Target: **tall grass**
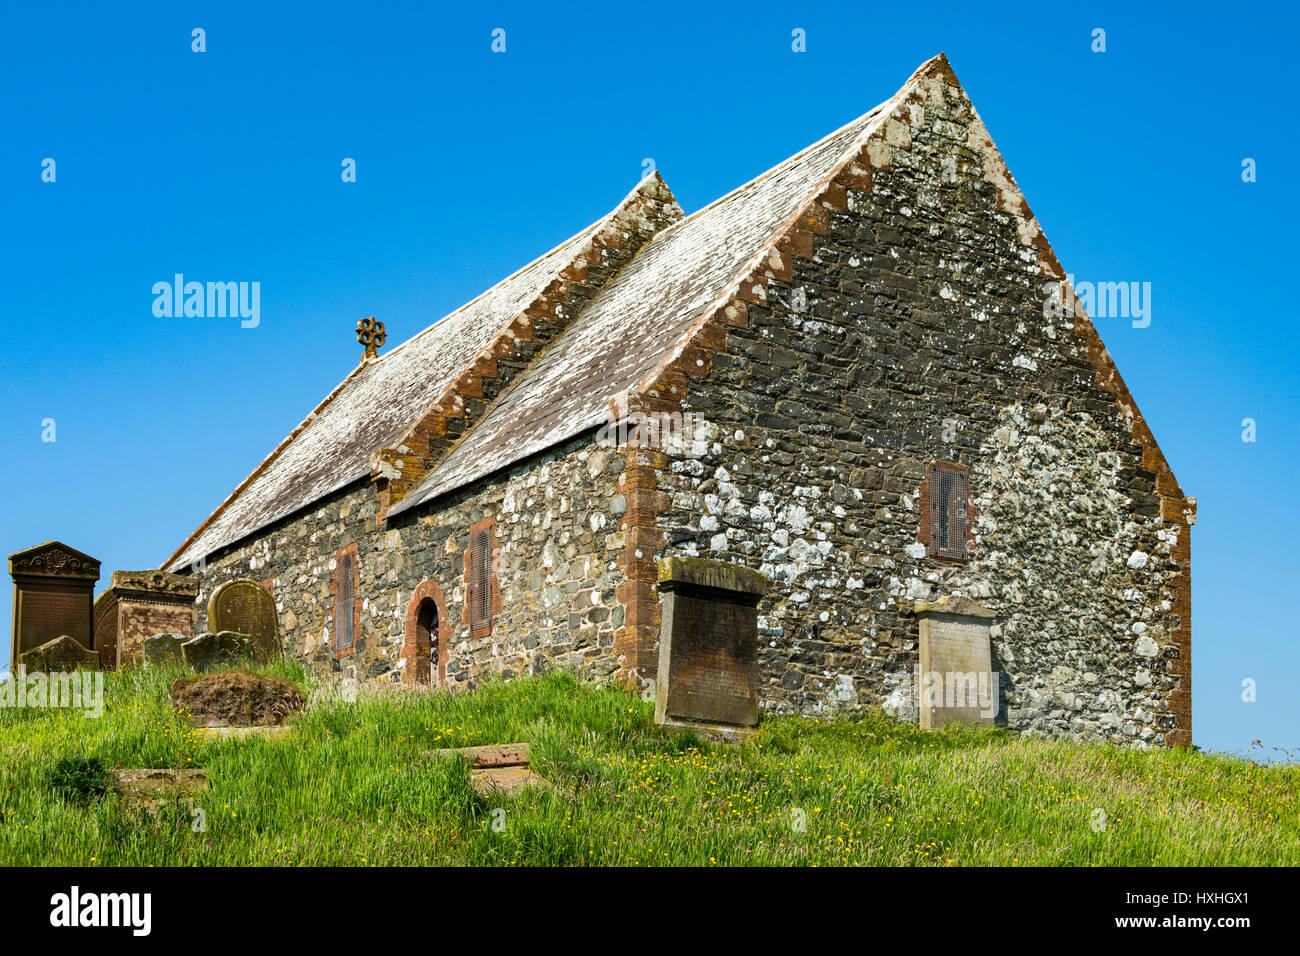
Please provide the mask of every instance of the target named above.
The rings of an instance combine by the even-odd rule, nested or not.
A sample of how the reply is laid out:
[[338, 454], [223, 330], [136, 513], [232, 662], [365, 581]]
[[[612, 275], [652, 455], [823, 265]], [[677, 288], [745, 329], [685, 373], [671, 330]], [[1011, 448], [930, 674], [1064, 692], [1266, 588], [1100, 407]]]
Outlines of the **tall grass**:
[[[1291, 865], [1300, 859], [1300, 768], [1192, 752], [1123, 750], [1106, 745], [1030, 740], [1000, 731], [958, 729], [928, 734], [880, 715], [832, 720], [769, 716], [745, 747], [725, 747], [653, 725], [651, 704], [621, 690], [584, 685], [566, 674], [489, 685], [471, 694], [455, 694], [387, 688], [348, 701], [318, 697], [286, 740], [201, 738], [171, 706], [166, 691], [180, 671], [138, 670], [108, 677], [105, 714], [93, 721], [74, 711], [0, 710], [0, 864], [15, 865], [957, 865]], [[67, 800], [48, 781], [56, 761], [69, 756], [98, 758], [113, 767], [203, 767], [213, 786], [198, 802], [202, 820], [180, 804], [142, 813], [112, 794], [88, 803]], [[535, 769], [555, 785], [513, 798], [479, 796], [470, 786], [467, 763], [428, 756], [435, 749], [518, 741], [531, 742]], [[295, 664], [263, 669], [303, 686], [312, 682]]]

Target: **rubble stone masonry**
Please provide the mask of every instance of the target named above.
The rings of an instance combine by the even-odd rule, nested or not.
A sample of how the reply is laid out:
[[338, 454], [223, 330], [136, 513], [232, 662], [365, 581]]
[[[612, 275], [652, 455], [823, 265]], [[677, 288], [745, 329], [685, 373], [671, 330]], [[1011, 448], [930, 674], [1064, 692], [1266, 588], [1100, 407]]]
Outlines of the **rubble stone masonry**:
[[[440, 653], [445, 685], [470, 687], [485, 675], [539, 673], [558, 665], [593, 680], [608, 676], [618, 667], [611, 654], [615, 631], [622, 626], [624, 611], [615, 598], [621, 575], [615, 562], [624, 540], [618, 520], [626, 505], [617, 488], [622, 461], [618, 454], [593, 446], [587, 436], [515, 467], [498, 478], [381, 524], [376, 521], [381, 499], [367, 479], [358, 482], [206, 563], [199, 600], [202, 604], [219, 583], [239, 576], [271, 580], [286, 654], [306, 659], [319, 673], [366, 679], [403, 680], [414, 656], [403, 656], [412, 595], [436, 594], [446, 605], [438, 607], [439, 624], [446, 634]], [[465, 604], [465, 555], [471, 526], [487, 519], [495, 521], [500, 609], [487, 636], [472, 641]], [[339, 550], [356, 545], [358, 575], [356, 652], [340, 658], [333, 652], [333, 584]], [[420, 586], [431, 580], [438, 588]]]
[[[1110, 739], [1136, 745], [1190, 743], [1190, 523], [1195, 517], [1086, 316], [1045, 316], [1046, 282], [1063, 276], [973, 108], [944, 63], [922, 82], [801, 218], [717, 320], [726, 342], [709, 356], [707, 377], [691, 380], [692, 355], [648, 389], [648, 398], [707, 422], [667, 450], [655, 486], [672, 504], [657, 515], [659, 555], [704, 555], [741, 561], [769, 575], [772, 586], [759, 611], [764, 708], [779, 712], [825, 713], [881, 704], [905, 719], [915, 718], [909, 681], [916, 664], [918, 633], [912, 605], [952, 593], [973, 598], [998, 614], [991, 634], [1005, 725], [1036, 734]], [[969, 469], [972, 552], [967, 563], [928, 558], [921, 500], [930, 463], [955, 461]]]

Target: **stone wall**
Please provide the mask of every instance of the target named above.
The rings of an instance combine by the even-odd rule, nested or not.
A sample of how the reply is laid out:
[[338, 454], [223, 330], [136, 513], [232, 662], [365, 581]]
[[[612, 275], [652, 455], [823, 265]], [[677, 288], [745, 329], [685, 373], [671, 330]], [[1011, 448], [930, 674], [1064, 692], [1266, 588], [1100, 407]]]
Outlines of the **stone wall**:
[[[623, 610], [615, 601], [619, 575], [614, 560], [623, 543], [618, 520], [624, 504], [616, 489], [622, 458], [593, 446], [586, 436], [471, 489], [377, 525], [380, 497], [367, 479], [358, 482], [210, 560], [202, 576], [201, 605], [219, 583], [239, 576], [270, 581], [287, 654], [307, 658], [317, 671], [364, 679], [401, 680], [409, 660], [403, 656], [410, 600], [423, 581], [433, 580], [443, 601], [439, 616], [450, 620], [452, 632], [444, 647], [446, 684], [468, 686], [488, 674], [537, 672], [559, 665], [591, 678], [608, 675], [617, 667], [611, 656], [614, 632], [622, 625]], [[495, 521], [501, 606], [490, 635], [470, 641], [465, 613], [464, 555], [471, 526], [486, 519]], [[354, 544], [359, 564], [357, 652], [341, 659], [334, 653], [332, 584], [338, 551]]]
[[[824, 713], [878, 704], [913, 719], [905, 678], [916, 664], [918, 633], [912, 605], [946, 594], [966, 595], [996, 611], [993, 667], [1000, 671], [1006, 724], [1023, 731], [1151, 744], [1190, 742], [1190, 511], [1086, 316], [1044, 317], [1045, 283], [1060, 272], [967, 98], [944, 67], [903, 104], [779, 246], [757, 288], [742, 282], [702, 382], [671, 373], [664, 382], [687, 386], [683, 411], [698, 417], [693, 432], [663, 447], [655, 486], [672, 504], [657, 516], [659, 555], [698, 555], [740, 560], [770, 576], [772, 588], [760, 608], [764, 707], [780, 712]], [[956, 461], [969, 467], [974, 546], [969, 563], [943, 562], [926, 556], [919, 503], [931, 461]]]

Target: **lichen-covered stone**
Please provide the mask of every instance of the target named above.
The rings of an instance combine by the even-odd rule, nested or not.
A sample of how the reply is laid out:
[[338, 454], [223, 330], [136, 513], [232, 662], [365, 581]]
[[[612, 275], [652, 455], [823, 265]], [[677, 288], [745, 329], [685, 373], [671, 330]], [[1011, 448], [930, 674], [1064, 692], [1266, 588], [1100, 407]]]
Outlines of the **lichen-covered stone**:
[[179, 664], [184, 662], [183, 645], [194, 638], [187, 635], [173, 634], [157, 634], [145, 639], [142, 645], [145, 664], [151, 666], [162, 666], [170, 664]]
[[181, 644], [182, 656], [185, 663], [197, 671], [204, 671], [252, 660], [255, 655], [255, 644], [251, 636], [229, 631], [222, 631], [217, 633], [205, 632]]

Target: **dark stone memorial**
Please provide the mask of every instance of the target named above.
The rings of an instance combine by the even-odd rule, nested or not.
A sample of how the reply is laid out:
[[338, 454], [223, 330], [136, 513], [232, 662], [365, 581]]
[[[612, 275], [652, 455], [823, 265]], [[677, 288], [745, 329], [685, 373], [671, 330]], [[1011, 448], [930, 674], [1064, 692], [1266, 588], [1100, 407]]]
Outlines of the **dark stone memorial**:
[[254, 650], [258, 662], [268, 662], [281, 659], [282, 651], [274, 600], [267, 588], [255, 581], [247, 579], [236, 579], [222, 584], [215, 589], [209, 601], [208, 612], [209, 630], [214, 633], [229, 631], [250, 636], [253, 640]]
[[766, 577], [744, 566], [710, 559], [673, 557], [661, 560], [658, 588], [663, 597], [658, 674], [656, 684], [656, 723], [671, 726], [688, 726], [725, 739], [739, 737], [758, 723], [757, 606], [766, 588]]
[[52, 541], [9, 555], [9, 571], [14, 584], [11, 666], [14, 672], [23, 654], [63, 636], [69, 637], [84, 648], [93, 649], [92, 606], [94, 586], [100, 575], [100, 561], [56, 541]]

